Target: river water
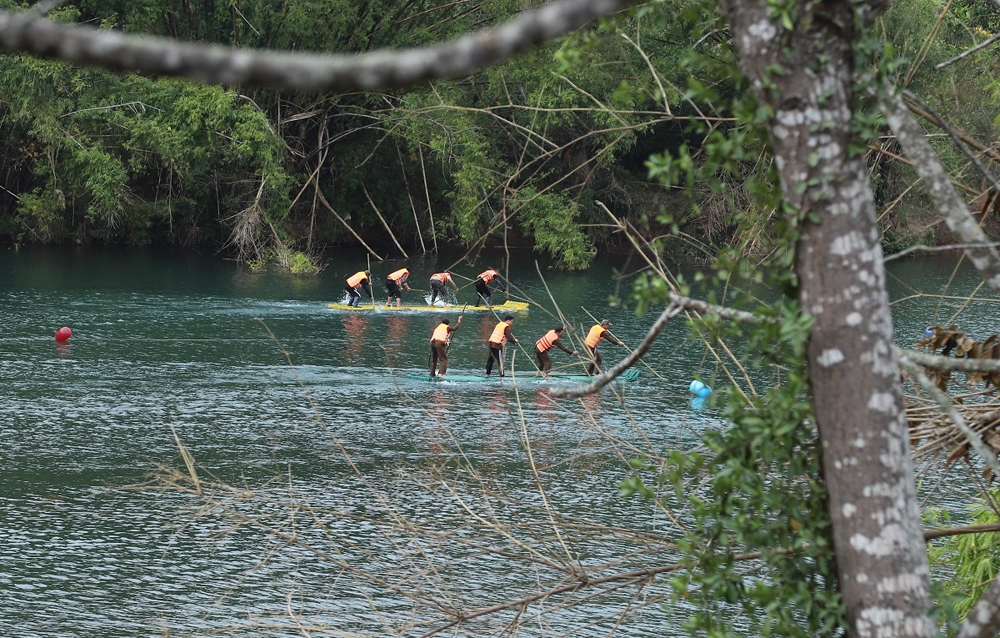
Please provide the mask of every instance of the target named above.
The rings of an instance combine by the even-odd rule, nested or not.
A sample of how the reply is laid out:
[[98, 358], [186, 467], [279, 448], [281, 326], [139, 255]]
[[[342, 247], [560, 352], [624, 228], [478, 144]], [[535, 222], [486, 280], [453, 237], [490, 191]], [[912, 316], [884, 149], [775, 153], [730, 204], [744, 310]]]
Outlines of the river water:
[[[216, 256], [148, 250], [61, 250], [28, 248], [0, 252], [0, 513], [1, 636], [266, 636], [418, 636], [441, 626], [447, 609], [468, 613], [571, 584], [572, 569], [584, 569], [592, 579], [677, 561], [668, 541], [684, 521], [617, 493], [617, 484], [629, 474], [627, 461], [645, 452], [692, 448], [705, 428], [726, 426], [712, 407], [693, 404], [686, 388], [695, 375], [711, 380], [718, 371], [704, 346], [689, 340], [682, 322], [671, 324], [645, 358], [640, 378], [581, 400], [553, 399], [544, 384], [500, 382], [432, 382], [410, 377], [426, 374], [429, 335], [441, 314], [333, 312], [325, 304], [342, 299], [343, 278], [366, 265], [364, 254], [343, 252], [317, 278], [248, 270]], [[671, 635], [685, 615], [683, 607], [661, 604], [668, 593], [664, 576], [639, 587], [598, 586], [490, 615], [439, 635], [606, 636]], [[534, 301], [531, 311], [515, 314], [513, 372], [530, 374], [531, 345], [558, 321], [551, 314], [557, 307], [578, 332], [605, 317], [629, 347], [638, 344], [654, 318], [608, 305], [621, 259], [606, 258], [585, 273], [560, 273], [526, 253], [515, 253], [510, 271], [515, 298]], [[978, 280], [951, 255], [902, 260], [890, 263], [900, 345], [912, 346], [929, 323], [946, 323]], [[468, 311], [450, 349], [451, 374], [481, 375], [487, 354], [485, 340], [498, 318]], [[966, 305], [956, 323], [978, 339], [996, 331], [995, 304], [982, 301]], [[413, 272], [412, 287], [427, 289], [427, 277], [455, 260], [423, 257], [372, 266], [377, 279], [404, 264]], [[555, 350], [557, 370], [580, 373], [577, 358]], [[606, 364], [618, 362], [626, 350], [603, 343]], [[472, 278], [488, 262], [454, 267], [454, 272]], [[52, 336], [61, 325], [74, 330], [70, 341], [58, 345]], [[960, 482], [947, 483], [948, 498], [967, 499]], [[460, 277], [459, 305], [473, 299], [472, 288]], [[404, 302], [417, 303], [423, 292], [404, 292]], [[920, 296], [944, 291], [955, 300]]]

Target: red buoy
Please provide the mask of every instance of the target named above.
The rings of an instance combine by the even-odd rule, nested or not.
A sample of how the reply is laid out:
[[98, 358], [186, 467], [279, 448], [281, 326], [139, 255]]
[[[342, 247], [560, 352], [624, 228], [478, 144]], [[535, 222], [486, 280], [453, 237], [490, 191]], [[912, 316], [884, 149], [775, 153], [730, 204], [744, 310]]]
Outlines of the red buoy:
[[72, 330], [68, 327], [64, 326], [57, 330], [55, 334], [55, 340], [58, 342], [64, 342], [68, 340], [72, 335]]

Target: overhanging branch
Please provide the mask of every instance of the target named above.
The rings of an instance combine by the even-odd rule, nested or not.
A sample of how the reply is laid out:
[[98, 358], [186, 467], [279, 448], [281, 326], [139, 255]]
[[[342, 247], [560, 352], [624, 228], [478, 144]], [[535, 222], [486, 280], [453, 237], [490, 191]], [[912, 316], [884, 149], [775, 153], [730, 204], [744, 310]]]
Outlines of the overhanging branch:
[[23, 52], [81, 65], [117, 70], [178, 77], [227, 86], [256, 85], [281, 89], [326, 92], [366, 91], [401, 87], [429, 80], [464, 76], [581, 28], [590, 21], [625, 9], [637, 0], [562, 0], [522, 14], [498, 27], [468, 35], [435, 47], [375, 52], [359, 55], [335, 55], [267, 50], [253, 50], [180, 42], [166, 38], [136, 36], [79, 25], [57, 24], [33, 12], [0, 11], [0, 49], [17, 53]]

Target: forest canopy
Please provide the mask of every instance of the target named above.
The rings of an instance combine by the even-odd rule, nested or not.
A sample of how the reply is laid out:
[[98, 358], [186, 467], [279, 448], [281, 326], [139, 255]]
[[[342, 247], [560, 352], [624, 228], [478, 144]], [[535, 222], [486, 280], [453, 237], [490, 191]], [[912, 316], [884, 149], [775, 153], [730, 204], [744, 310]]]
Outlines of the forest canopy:
[[[84, 68], [24, 55], [5, 55], [0, 86], [3, 137], [0, 239], [13, 243], [105, 243], [213, 246], [249, 262], [286, 261], [290, 252], [304, 253], [315, 264], [329, 248], [362, 244], [379, 257], [392, 257], [399, 248], [430, 252], [442, 244], [468, 248], [505, 242], [532, 247], [567, 268], [586, 267], [597, 251], [623, 247], [623, 240], [594, 201], [601, 200], [647, 238], [666, 236], [662, 249], [676, 259], [703, 259], [728, 244], [750, 254], [762, 247], [738, 231], [750, 216], [766, 234], [776, 211], [755, 209], [746, 193], [746, 178], [769, 158], [762, 153], [739, 158], [688, 190], [661, 186], [658, 157], [686, 156], [694, 167], [711, 160], [702, 146], [710, 135], [739, 125], [730, 105], [747, 87], [733, 73], [732, 52], [712, 6], [671, 0], [646, 6], [629, 17], [597, 23], [532, 52], [460, 79], [428, 82], [395, 91], [332, 93], [285, 92], [255, 87], [222, 87]], [[59, 4], [49, 19], [189, 41], [261, 49], [348, 53], [417, 46], [445, 40], [510, 19], [522, 6], [513, 2], [345, 2], [341, 0], [238, 1], [197, 6], [182, 0], [97, 3], [92, 0]], [[974, 138], [989, 139], [995, 126], [997, 57], [989, 50], [941, 69], [934, 67], [992, 34], [998, 18], [986, 3], [961, 2], [946, 11], [934, 0], [903, 0], [879, 24], [892, 49], [898, 85], [916, 88], [932, 108]], [[885, 247], [890, 251], [946, 241], [912, 171], [889, 139], [868, 152]], [[969, 171], [965, 158], [943, 143], [939, 150], [958, 181]], [[965, 189], [971, 201], [983, 188], [970, 173]], [[6, 0], [0, 9], [24, 8]]]

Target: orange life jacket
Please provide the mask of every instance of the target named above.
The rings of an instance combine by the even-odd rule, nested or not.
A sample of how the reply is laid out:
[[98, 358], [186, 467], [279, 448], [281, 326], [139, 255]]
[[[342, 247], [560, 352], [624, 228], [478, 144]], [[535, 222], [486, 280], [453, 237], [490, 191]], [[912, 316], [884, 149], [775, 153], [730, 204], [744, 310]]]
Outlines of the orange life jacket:
[[607, 329], [600, 324], [595, 324], [590, 330], [585, 340], [586, 345], [592, 349], [596, 347], [603, 337]]
[[446, 273], [437, 273], [433, 274], [430, 278], [431, 281], [437, 280], [443, 283], [447, 283], [452, 281], [451, 277], [449, 273], [445, 272]]
[[549, 330], [543, 337], [536, 341], [536, 349], [540, 352], [545, 352], [553, 346], [555, 341], [560, 338], [561, 335], [554, 330]]
[[347, 285], [353, 288], [358, 286], [364, 281], [368, 280], [367, 274], [363, 271], [361, 271], [356, 273], [347, 279]]
[[404, 268], [387, 275], [387, 279], [394, 281], [398, 285], [404, 283], [408, 278], [409, 273], [408, 269]]
[[446, 345], [450, 343], [450, 325], [441, 322], [434, 330], [430, 341], [432, 343], [436, 341], [444, 342]]
[[502, 346], [506, 341], [506, 337], [505, 333], [509, 326], [505, 321], [502, 321], [496, 325], [489, 339], [490, 344], [497, 346]]
[[480, 279], [485, 283], [490, 283], [495, 277], [500, 276], [498, 272], [492, 269], [489, 269], [479, 274], [478, 277]]

